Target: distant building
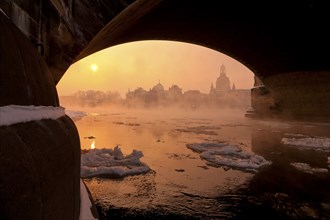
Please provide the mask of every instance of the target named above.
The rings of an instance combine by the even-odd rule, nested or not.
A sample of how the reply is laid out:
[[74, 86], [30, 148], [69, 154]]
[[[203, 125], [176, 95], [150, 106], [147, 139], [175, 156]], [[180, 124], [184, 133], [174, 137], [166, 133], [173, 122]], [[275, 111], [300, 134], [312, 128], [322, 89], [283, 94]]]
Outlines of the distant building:
[[207, 95], [202, 93], [198, 90], [189, 90], [185, 92], [184, 91], [183, 98], [183, 106], [186, 107], [193, 109], [195, 109], [202, 106], [205, 106], [205, 102], [207, 99]]
[[234, 82], [231, 89], [231, 84], [229, 79], [226, 74], [226, 69], [224, 65], [222, 63], [220, 70], [220, 74], [216, 81], [216, 86], [215, 88], [212, 82], [211, 86], [208, 99], [208, 104], [212, 106], [221, 107], [231, 107], [248, 108], [250, 105], [250, 90], [246, 89], [236, 89]]
[[126, 94], [126, 103], [128, 106], [129, 107], [140, 107], [145, 105], [144, 102], [146, 101], [144, 101], [147, 97], [148, 92], [141, 87], [139, 87], [133, 91], [130, 91], [130, 88]]
[[178, 85], [173, 85], [168, 89], [170, 90], [165, 90], [163, 85], [160, 82], [154, 86], [148, 91], [145, 90], [140, 87], [133, 91], [129, 90], [127, 94], [126, 95], [126, 101], [129, 106], [139, 106], [144, 105], [142, 106], [148, 107], [160, 105], [165, 106], [174, 104], [180, 102], [182, 99], [182, 89], [177, 86]]
[[169, 89], [167, 93], [167, 99], [172, 103], [176, 103], [182, 101], [183, 95], [182, 90], [179, 86], [175, 85], [172, 85]]
[[216, 88], [215, 86], [214, 91], [210, 91], [213, 92], [218, 93], [230, 91], [230, 81], [228, 77], [226, 75], [226, 69], [224, 65], [222, 63], [220, 70], [220, 76], [217, 78], [216, 83]]
[[226, 74], [226, 69], [224, 65], [221, 65], [220, 70], [220, 76], [216, 79], [215, 88], [212, 82], [209, 94], [202, 93], [198, 90], [189, 90], [184, 93], [178, 85], [173, 85], [167, 90], [165, 90], [163, 85], [159, 82], [148, 91], [147, 91], [140, 87], [133, 91], [129, 90], [126, 96], [126, 101], [129, 106], [143, 106], [147, 107], [158, 106], [170, 106], [174, 105], [194, 109], [202, 106], [219, 108], [228, 107], [243, 108], [247, 109], [250, 105], [251, 100], [250, 95], [250, 89], [237, 89], [234, 83], [231, 85], [230, 79]]

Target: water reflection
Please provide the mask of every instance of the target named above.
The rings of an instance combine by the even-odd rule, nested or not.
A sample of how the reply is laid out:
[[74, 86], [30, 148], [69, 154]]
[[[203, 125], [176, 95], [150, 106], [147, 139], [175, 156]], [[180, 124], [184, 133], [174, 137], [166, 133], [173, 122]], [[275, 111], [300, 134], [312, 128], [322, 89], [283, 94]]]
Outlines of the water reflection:
[[[96, 138], [98, 148], [112, 148], [119, 145], [124, 153], [128, 154], [134, 149], [142, 151], [145, 156], [140, 159], [149, 166], [152, 171], [142, 175], [126, 177], [122, 179], [96, 178], [85, 179], [87, 184], [97, 202], [99, 208], [112, 217], [121, 216], [164, 219], [170, 217], [203, 219], [207, 218], [220, 219], [254, 218], [275, 219], [283, 218], [292, 219], [301, 219], [328, 218], [330, 214], [330, 179], [328, 163], [329, 149], [323, 152], [307, 149], [301, 149], [286, 145], [282, 141], [288, 134], [307, 135], [311, 137], [330, 137], [330, 125], [304, 123], [267, 122], [248, 119], [238, 114], [225, 115], [220, 112], [212, 112], [202, 114], [189, 112], [177, 113], [173, 115], [165, 115], [161, 112], [138, 112], [128, 111], [116, 115], [111, 112], [89, 115], [76, 122], [81, 137], [92, 136]], [[273, 163], [255, 173], [247, 173], [242, 170], [234, 170], [224, 166], [215, 167], [211, 166], [197, 153], [186, 147], [188, 143], [225, 142], [230, 145], [239, 146], [246, 152], [252, 152]], [[306, 164], [314, 168], [325, 169], [329, 172], [320, 173], [309, 173], [297, 168], [294, 164]], [[82, 146], [90, 146], [92, 139], [81, 138]]]
[[95, 149], [95, 141], [93, 141], [91, 145], [90, 149]]

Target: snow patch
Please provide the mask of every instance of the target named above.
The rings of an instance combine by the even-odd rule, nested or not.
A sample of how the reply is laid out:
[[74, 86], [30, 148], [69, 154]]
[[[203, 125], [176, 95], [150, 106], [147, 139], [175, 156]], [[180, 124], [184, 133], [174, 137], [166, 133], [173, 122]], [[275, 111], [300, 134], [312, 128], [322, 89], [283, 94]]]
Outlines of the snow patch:
[[187, 144], [186, 146], [190, 149], [196, 152], [199, 152], [201, 158], [206, 160], [208, 165], [216, 167], [220, 167], [238, 169], [242, 170], [255, 172], [262, 167], [267, 166], [271, 164], [271, 162], [266, 160], [261, 156], [248, 152], [244, 152], [241, 147], [233, 145], [228, 145], [224, 143], [209, 143], [205, 142], [203, 143], [199, 143]]
[[65, 111], [63, 107], [43, 106], [37, 106], [29, 105], [31, 106], [11, 105], [6, 105], [8, 106], [4, 106], [0, 107], [0, 126], [8, 126], [14, 124], [28, 122], [38, 120], [47, 119], [51, 119], [55, 120], [63, 116], [65, 116]]
[[120, 177], [124, 177], [130, 175], [136, 175], [149, 172], [151, 168], [139, 160], [143, 156], [143, 152], [135, 150], [130, 154], [125, 157], [122, 152], [118, 146], [113, 149], [108, 149], [104, 148], [100, 149], [92, 149], [87, 153], [81, 155], [81, 177], [88, 177], [104, 175], [109, 176]]
[[80, 213], [79, 220], [95, 220], [94, 216], [92, 214], [91, 210], [92, 204], [89, 197], [87, 190], [84, 184], [80, 178]]

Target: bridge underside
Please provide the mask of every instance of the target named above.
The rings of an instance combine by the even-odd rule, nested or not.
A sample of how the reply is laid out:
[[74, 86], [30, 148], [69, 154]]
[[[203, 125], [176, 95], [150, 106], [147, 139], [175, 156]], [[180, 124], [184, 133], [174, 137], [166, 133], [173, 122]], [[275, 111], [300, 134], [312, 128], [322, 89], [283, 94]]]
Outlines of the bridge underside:
[[330, 97], [330, 63], [326, 55], [330, 49], [330, 33], [326, 30], [330, 24], [327, 12], [328, 7], [320, 2], [306, 2], [268, 1], [264, 3], [225, 1], [220, 3], [216, 1], [164, 0], [166, 1], [138, 1], [116, 17], [96, 35], [93, 39], [76, 59], [77, 60], [105, 48], [127, 42], [143, 40], [170, 40], [186, 42], [204, 46], [226, 54], [239, 61], [253, 71], [267, 87], [272, 95], [273, 104], [263, 109], [258, 107], [259, 103], [255, 103], [255, 108], [262, 115], [274, 115], [294, 119], [321, 120], [330, 121], [329, 101]]
[[[268, 88], [273, 100], [271, 105], [260, 109], [257, 102], [255, 107], [262, 114], [275, 114], [283, 118], [325, 121], [330, 122], [330, 63], [327, 55], [330, 50], [330, 34], [326, 31], [330, 25], [328, 6], [320, 1], [265, 1], [261, 3], [234, 1], [194, 0], [122, 0], [118, 1], [60, 0], [43, 1], [37, 0], [2, 0], [0, 4], [0, 21], [2, 32], [0, 39], [0, 106], [13, 105], [34, 105], [59, 106], [56, 85], [72, 63], [102, 49], [123, 43], [141, 40], [172, 40], [192, 43], [208, 47], [231, 56], [251, 69]], [[80, 145], [77, 130], [68, 116], [55, 120], [45, 120], [0, 127], [0, 173], [2, 177], [9, 177], [0, 181], [1, 212], [4, 217], [10, 219], [79, 219], [79, 209]]]
[[330, 79], [329, 75], [330, 65], [327, 54], [330, 49], [330, 34], [327, 30], [330, 25], [330, 19], [328, 13], [329, 5], [321, 1], [304, 1], [288, 2], [283, 0], [277, 1], [254, 2], [199, 0], [136, 0], [106, 1], [102, 0], [92, 3], [86, 0], [53, 0], [47, 2], [32, 0], [24, 2], [17, 0], [5, 0], [0, 3], [2, 10], [29, 39], [37, 48], [46, 61], [56, 84], [72, 63], [100, 50], [116, 45], [129, 42], [143, 40], [167, 40], [187, 42], [204, 46], [226, 54], [250, 68], [261, 80], [268, 89], [272, 97], [272, 104], [265, 106], [258, 102], [259, 98], [252, 100], [253, 106], [260, 115], [274, 115], [287, 118], [329, 121]]
[[285, 1], [268, 1], [263, 4], [250, 2], [224, 1], [220, 2], [211, 0], [205, 1], [176, 0], [154, 1], [149, 1], [143, 4], [144, 0], [137, 2], [116, 17], [97, 35], [93, 39], [80, 55], [78, 59], [110, 46], [132, 41], [156, 39], [157, 40], [170, 40], [186, 42], [205, 46], [226, 54], [236, 59], [248, 67], [261, 78], [282, 73], [302, 71], [319, 71], [330, 70], [330, 65], [325, 55], [330, 48], [329, 40], [330, 35], [327, 30], [329, 23], [329, 16], [327, 12], [327, 7], [321, 4], [314, 4], [304, 1], [292, 3]]

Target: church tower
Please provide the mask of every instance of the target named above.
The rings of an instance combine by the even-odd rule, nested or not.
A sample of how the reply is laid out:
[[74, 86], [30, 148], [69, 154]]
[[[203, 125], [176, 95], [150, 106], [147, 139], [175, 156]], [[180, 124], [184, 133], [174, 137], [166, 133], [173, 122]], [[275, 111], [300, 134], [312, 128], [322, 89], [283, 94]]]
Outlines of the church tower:
[[216, 88], [215, 88], [217, 92], [229, 91], [231, 90], [230, 85], [230, 81], [228, 77], [226, 75], [226, 69], [224, 65], [222, 63], [220, 70], [220, 76], [217, 78], [216, 83]]
[[212, 81], [209, 94], [214, 94], [215, 93], [215, 89]]
[[226, 69], [224, 65], [222, 64], [220, 68], [220, 77], [222, 75], [226, 75]]

